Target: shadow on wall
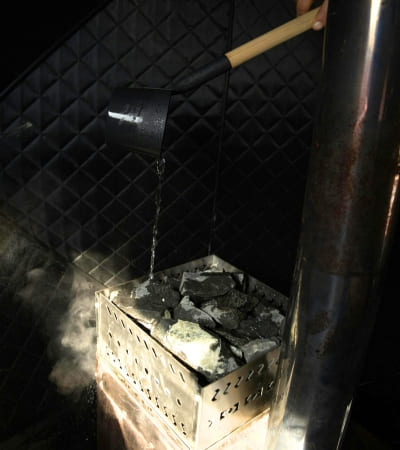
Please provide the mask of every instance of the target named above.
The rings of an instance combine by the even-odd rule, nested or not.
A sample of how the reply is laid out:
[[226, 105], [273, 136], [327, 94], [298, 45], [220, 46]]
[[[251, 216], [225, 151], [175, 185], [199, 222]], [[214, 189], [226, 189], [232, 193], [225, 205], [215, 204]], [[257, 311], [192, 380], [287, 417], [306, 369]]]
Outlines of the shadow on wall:
[[[7, 220], [0, 215], [0, 303], [2, 311], [0, 315], [0, 342], [2, 358], [0, 364], [0, 441], [21, 432], [34, 423], [56, 417], [65, 415], [78, 404], [82, 414], [85, 408], [93, 410], [95, 402], [94, 386], [96, 335], [95, 320], [94, 291], [102, 286], [71, 265], [64, 263], [51, 252], [24, 235]], [[80, 419], [74, 414], [75, 420]]]

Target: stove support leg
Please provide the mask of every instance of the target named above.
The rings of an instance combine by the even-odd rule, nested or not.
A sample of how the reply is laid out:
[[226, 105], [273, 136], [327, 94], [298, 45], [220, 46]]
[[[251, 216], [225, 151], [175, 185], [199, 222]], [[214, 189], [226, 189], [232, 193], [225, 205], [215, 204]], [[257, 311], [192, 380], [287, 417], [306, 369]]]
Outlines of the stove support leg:
[[383, 270], [397, 204], [400, 130], [400, 4], [397, 0], [331, 0], [326, 35], [321, 105], [316, 126], [303, 214], [302, 231], [292, 289], [292, 304], [281, 354], [266, 446], [267, 450], [302, 449], [332, 450], [340, 447], [351, 406], [353, 391], [358, 382], [376, 313]]

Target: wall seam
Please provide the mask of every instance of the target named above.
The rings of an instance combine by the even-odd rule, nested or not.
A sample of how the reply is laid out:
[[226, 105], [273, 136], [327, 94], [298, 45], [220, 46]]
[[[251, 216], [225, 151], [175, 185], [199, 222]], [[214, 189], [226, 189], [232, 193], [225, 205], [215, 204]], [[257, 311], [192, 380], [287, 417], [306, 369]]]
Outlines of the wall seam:
[[[221, 123], [218, 141], [218, 149], [216, 161], [215, 179], [212, 211], [210, 229], [210, 235], [208, 249], [208, 255], [215, 251], [216, 239], [217, 216], [218, 204], [218, 197], [220, 189], [221, 163], [221, 159], [223, 144], [223, 140], [225, 128], [226, 109], [229, 92], [230, 76], [230, 71], [227, 71], [224, 77], [224, 85], [221, 100]], [[230, 5], [229, 18], [226, 43], [226, 52], [232, 49], [234, 20], [235, 12], [235, 0], [228, 0]]]

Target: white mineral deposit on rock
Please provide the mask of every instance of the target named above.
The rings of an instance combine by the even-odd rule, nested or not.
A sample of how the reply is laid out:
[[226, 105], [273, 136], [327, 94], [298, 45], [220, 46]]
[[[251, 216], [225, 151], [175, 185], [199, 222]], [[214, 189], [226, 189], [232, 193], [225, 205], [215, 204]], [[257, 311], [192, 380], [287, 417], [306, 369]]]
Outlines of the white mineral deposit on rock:
[[214, 319], [218, 323], [224, 327], [224, 328], [229, 330], [237, 328], [240, 322], [240, 317], [237, 309], [233, 308], [225, 307], [219, 307], [218, 302], [214, 299], [213, 299], [201, 305], [201, 309]]
[[164, 346], [177, 355], [192, 368], [209, 377], [224, 375], [226, 363], [220, 358], [221, 348], [221, 344], [220, 340], [203, 329], [198, 324], [181, 320], [179, 320], [174, 323], [165, 325], [162, 321], [153, 328], [152, 335], [158, 339]]
[[217, 272], [208, 273], [184, 272], [182, 276], [180, 287], [180, 291], [182, 295], [189, 295], [192, 300], [196, 300], [198, 298], [211, 298], [217, 296], [224, 295], [235, 287], [235, 282], [232, 278], [229, 273], [221, 272], [217, 273]]
[[277, 341], [270, 339], [255, 339], [246, 344], [240, 347], [247, 363], [266, 353], [278, 347]]
[[213, 381], [279, 346], [280, 338], [286, 319], [271, 299], [256, 290], [247, 293], [245, 285], [245, 276], [240, 273], [202, 270], [198, 272], [183, 272], [180, 276], [176, 275], [170, 278], [165, 276], [157, 281], [149, 279], [132, 290], [132, 296], [125, 296], [120, 292], [113, 299], [113, 303], [148, 329], [153, 337], [194, 370], [203, 375], [209, 381]]
[[270, 311], [271, 316], [271, 320], [279, 327], [283, 324], [282, 323], [285, 319], [285, 317], [276, 309], [274, 309]]
[[136, 299], [144, 297], [149, 295], [150, 294], [148, 288], [150, 282], [151, 281], [147, 280], [146, 281], [135, 288], [134, 292], [134, 296]]
[[174, 315], [175, 319], [186, 320], [193, 322], [205, 327], [211, 328], [215, 328], [216, 324], [209, 314], [200, 309], [196, 307], [194, 303], [190, 300], [189, 296], [185, 296], [174, 310]]

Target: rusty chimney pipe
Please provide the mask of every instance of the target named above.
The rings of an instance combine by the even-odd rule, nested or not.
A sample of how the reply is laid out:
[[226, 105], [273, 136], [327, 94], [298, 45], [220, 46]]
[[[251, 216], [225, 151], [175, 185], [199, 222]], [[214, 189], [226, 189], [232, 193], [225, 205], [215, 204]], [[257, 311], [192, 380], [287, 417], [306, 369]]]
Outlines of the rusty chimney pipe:
[[270, 419], [266, 448], [270, 450], [331, 449], [339, 448], [350, 410], [354, 388], [358, 383], [376, 313], [383, 270], [398, 197], [398, 166], [400, 134], [400, 2], [396, 0], [330, 0], [325, 47], [324, 73], [321, 94], [321, 105], [316, 124], [303, 213], [302, 228], [292, 289], [291, 310], [282, 349]]

